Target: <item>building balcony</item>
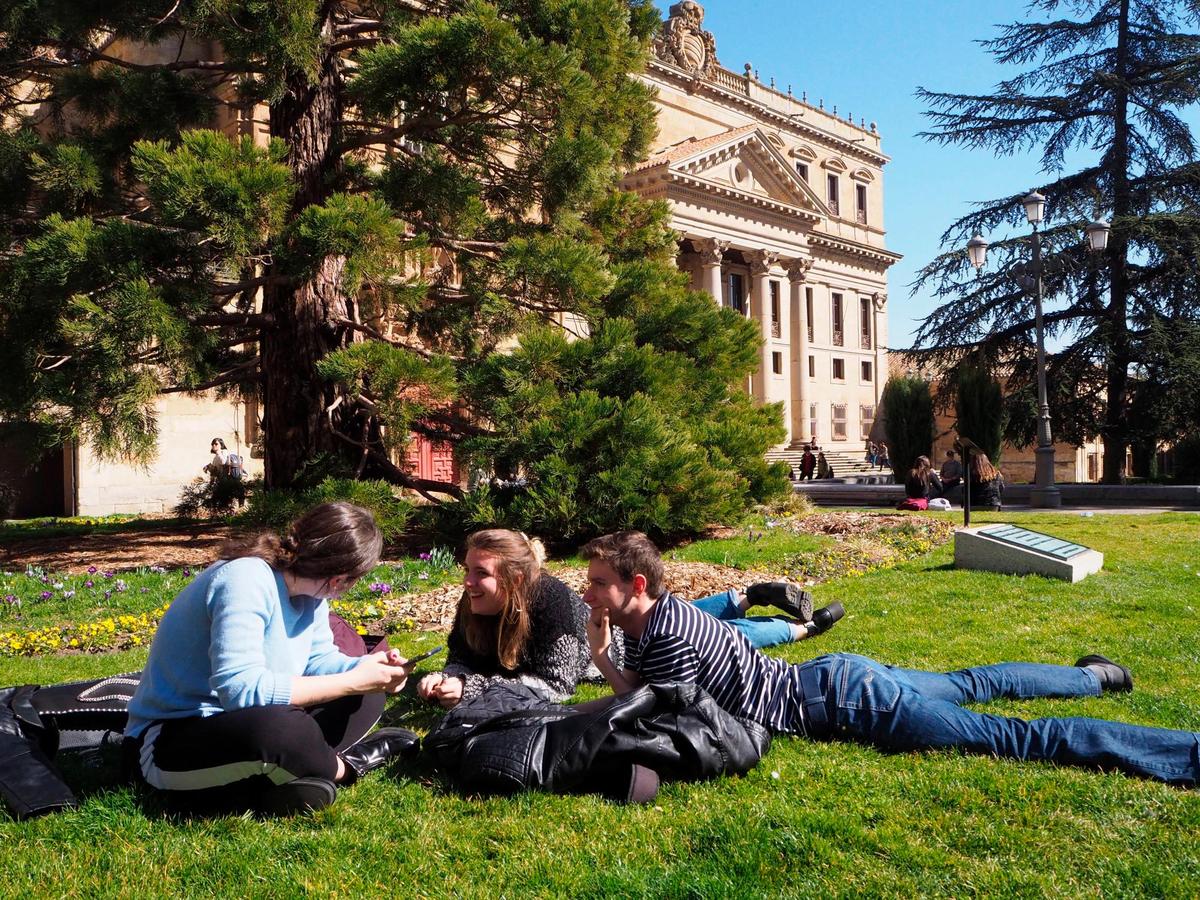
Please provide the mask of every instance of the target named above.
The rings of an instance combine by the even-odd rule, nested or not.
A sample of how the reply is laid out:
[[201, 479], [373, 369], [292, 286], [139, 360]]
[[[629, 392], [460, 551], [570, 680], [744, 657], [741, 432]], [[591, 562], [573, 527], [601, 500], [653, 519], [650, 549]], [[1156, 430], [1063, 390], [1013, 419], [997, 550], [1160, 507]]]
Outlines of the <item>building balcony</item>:
[[835, 346], [844, 346], [844, 332], [840, 330], [834, 330], [832, 333], [832, 344]]
[[771, 323], [771, 337], [777, 339], [781, 338], [781, 326], [778, 320], [773, 320]]
[[860, 342], [861, 346], [861, 349], [868, 350], [872, 350], [872, 342], [870, 334], [862, 334]]

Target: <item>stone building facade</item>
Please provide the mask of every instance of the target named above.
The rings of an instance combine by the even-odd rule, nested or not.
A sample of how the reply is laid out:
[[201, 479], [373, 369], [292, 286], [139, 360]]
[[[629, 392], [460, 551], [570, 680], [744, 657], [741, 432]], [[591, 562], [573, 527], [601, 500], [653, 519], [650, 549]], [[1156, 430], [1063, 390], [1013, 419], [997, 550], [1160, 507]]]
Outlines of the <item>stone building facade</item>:
[[628, 174], [624, 185], [644, 196], [668, 202], [679, 236], [678, 267], [691, 275], [693, 286], [758, 322], [763, 341], [759, 368], [747, 388], [761, 401], [782, 403], [788, 443], [795, 447], [813, 439], [830, 450], [860, 451], [872, 425], [887, 372], [887, 269], [901, 257], [885, 247], [883, 169], [887, 162], [876, 125], [859, 122], [760, 81], [748, 63], [740, 74], [719, 65], [714, 36], [703, 28], [703, 7], [687, 0], [673, 5], [642, 79], [657, 90], [659, 132], [650, 157]]

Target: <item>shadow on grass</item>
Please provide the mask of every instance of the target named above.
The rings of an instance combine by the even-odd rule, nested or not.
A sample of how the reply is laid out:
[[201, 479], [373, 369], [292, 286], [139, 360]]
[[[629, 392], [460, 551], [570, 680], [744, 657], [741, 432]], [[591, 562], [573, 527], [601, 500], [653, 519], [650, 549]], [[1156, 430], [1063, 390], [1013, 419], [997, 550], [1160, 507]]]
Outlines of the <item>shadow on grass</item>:
[[102, 520], [78, 521], [71, 518], [43, 518], [45, 519], [11, 520], [0, 524], [0, 545], [26, 540], [81, 536], [94, 534], [107, 535], [148, 531], [197, 529], [209, 524], [187, 519], [173, 518], [146, 519], [136, 518], [107, 521]]

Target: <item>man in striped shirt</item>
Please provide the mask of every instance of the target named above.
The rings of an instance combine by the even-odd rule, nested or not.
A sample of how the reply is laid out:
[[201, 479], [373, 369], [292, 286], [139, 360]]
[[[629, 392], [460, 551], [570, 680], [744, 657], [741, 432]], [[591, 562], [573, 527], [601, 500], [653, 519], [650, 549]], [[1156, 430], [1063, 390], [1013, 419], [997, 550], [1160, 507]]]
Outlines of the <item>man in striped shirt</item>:
[[[726, 712], [762, 723], [773, 731], [822, 739], [856, 740], [889, 750], [955, 748], [978, 754], [1111, 769], [1184, 786], [1200, 785], [1200, 734], [1086, 718], [1045, 718], [1031, 721], [969, 711], [961, 705], [999, 698], [1074, 697], [1133, 690], [1130, 671], [1097, 654], [1083, 657], [1073, 666], [1006, 662], [945, 673], [900, 669], [854, 654], [829, 654], [797, 665], [763, 655], [733, 629], [665, 591], [661, 555], [644, 534], [627, 530], [595, 539], [583, 548], [590, 583], [582, 598], [591, 610], [587, 631], [593, 661], [618, 695], [633, 690], [643, 681], [654, 683], [684, 682], [700, 685]], [[625, 667], [618, 671], [609, 657], [610, 624], [625, 630]]]
[[[611, 561], [598, 554], [603, 538], [589, 544], [583, 553], [589, 557], [589, 586], [583, 597], [592, 612], [587, 629], [593, 660], [617, 693], [626, 693], [644, 680], [651, 683], [683, 682], [700, 684], [727, 712], [757, 721], [778, 732], [797, 731], [801, 716], [797, 667], [758, 652], [740, 632], [664, 590], [662, 560], [656, 548], [640, 533], [624, 532], [609, 538], [638, 535], [627, 548], [636, 558], [630, 579], [623, 579]], [[608, 655], [609, 623], [624, 629], [625, 669], [618, 671]]]

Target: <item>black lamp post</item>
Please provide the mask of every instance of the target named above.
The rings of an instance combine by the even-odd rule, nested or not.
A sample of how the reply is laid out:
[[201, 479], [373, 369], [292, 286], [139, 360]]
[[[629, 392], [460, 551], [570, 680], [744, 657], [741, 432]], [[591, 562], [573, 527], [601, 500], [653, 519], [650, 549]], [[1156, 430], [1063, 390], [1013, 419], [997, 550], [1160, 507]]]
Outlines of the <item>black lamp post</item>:
[[[1032, 191], [1021, 200], [1028, 221], [1032, 227], [1031, 242], [1032, 259], [1019, 273], [1021, 287], [1035, 298], [1036, 363], [1039, 409], [1035, 471], [1035, 485], [1031, 492], [1031, 506], [1036, 507], [1061, 507], [1061, 494], [1054, 482], [1055, 454], [1052, 438], [1046, 376], [1043, 316], [1043, 265], [1039, 227], [1044, 217], [1045, 197], [1036, 191]], [[1096, 220], [1084, 227], [1089, 250], [1098, 254], [1106, 248], [1110, 226], [1103, 220]], [[985, 264], [988, 242], [977, 234], [967, 245], [971, 265], [978, 270]]]

